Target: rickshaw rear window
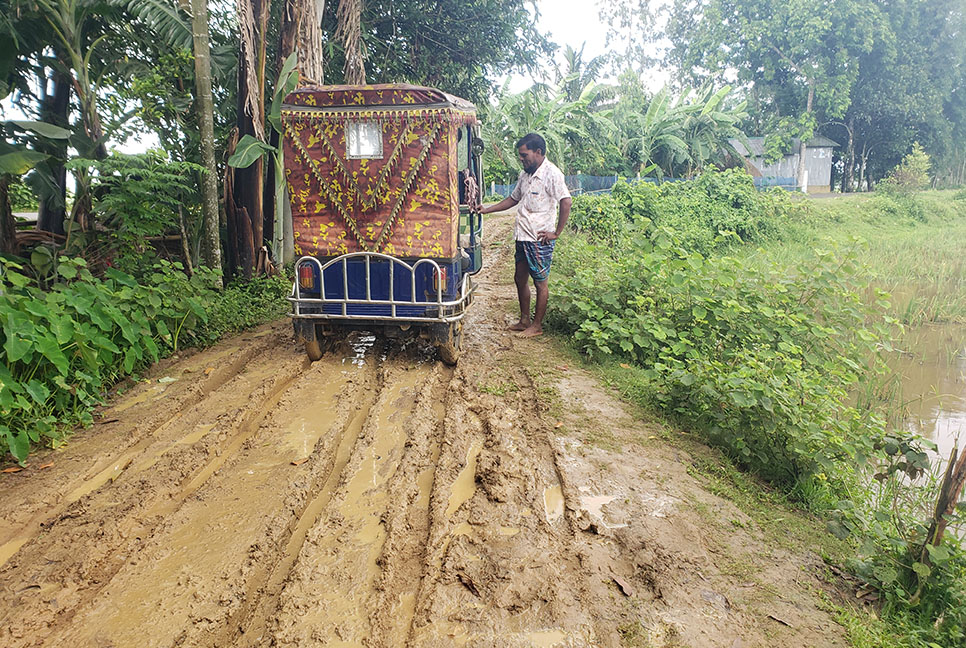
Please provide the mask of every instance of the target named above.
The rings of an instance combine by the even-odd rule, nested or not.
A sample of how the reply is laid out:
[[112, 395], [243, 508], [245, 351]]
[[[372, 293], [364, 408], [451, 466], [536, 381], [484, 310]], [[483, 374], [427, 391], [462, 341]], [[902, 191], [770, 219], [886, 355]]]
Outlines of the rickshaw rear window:
[[381, 159], [383, 155], [382, 129], [379, 122], [347, 122], [346, 127], [346, 135], [347, 159]]

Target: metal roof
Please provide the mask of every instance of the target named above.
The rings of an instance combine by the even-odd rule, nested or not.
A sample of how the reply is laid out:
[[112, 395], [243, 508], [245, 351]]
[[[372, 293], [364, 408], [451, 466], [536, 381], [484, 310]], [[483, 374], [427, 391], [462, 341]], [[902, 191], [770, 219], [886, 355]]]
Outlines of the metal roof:
[[[830, 139], [823, 136], [816, 136], [806, 142], [806, 148], [835, 148], [840, 146], [839, 144]], [[747, 142], [752, 157], [760, 157], [764, 155], [764, 137], [748, 137]], [[749, 154], [741, 140], [734, 138], [728, 141], [741, 154], [747, 156]], [[797, 152], [801, 141], [797, 138], [793, 138], [791, 147], [788, 153], [793, 154]]]

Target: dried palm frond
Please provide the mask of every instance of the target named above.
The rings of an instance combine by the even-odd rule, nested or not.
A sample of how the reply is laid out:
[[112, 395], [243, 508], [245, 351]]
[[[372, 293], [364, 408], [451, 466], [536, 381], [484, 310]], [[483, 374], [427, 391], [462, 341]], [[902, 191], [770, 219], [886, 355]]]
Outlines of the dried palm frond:
[[362, 50], [361, 27], [361, 17], [363, 5], [363, 0], [340, 0], [337, 12], [337, 18], [338, 24], [335, 37], [343, 40], [345, 52], [345, 64], [344, 69], [345, 83], [352, 85], [360, 85], [365, 84], [365, 75], [364, 58]]

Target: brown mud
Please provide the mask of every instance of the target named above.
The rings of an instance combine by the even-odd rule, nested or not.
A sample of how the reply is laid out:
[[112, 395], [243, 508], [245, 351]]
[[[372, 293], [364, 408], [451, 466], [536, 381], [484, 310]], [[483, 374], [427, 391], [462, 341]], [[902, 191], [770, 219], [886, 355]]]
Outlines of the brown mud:
[[455, 369], [446, 368], [424, 345], [354, 335], [313, 364], [293, 341], [288, 321], [277, 322], [203, 351], [166, 360], [99, 414], [98, 422], [60, 450], [37, 453], [27, 470], [0, 478], [0, 645], [96, 647], [417, 646], [844, 646], [843, 632], [815, 602], [821, 559], [769, 545], [733, 504], [708, 492], [689, 473], [690, 455], [662, 442], [657, 427], [633, 418], [609, 391], [584, 372], [565, 366], [546, 339], [523, 340], [504, 329], [515, 320], [508, 217], [487, 222], [487, 268], [479, 277], [479, 293], [466, 323], [464, 357]]

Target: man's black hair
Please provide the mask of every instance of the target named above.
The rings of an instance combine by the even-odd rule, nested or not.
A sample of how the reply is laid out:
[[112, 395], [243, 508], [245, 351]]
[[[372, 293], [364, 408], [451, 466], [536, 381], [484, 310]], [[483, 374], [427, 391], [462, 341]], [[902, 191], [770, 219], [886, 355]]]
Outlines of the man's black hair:
[[532, 151], [538, 152], [545, 156], [546, 154], [546, 141], [542, 136], [536, 133], [529, 133], [521, 138], [516, 144], [516, 148], [518, 149], [523, 146]]

